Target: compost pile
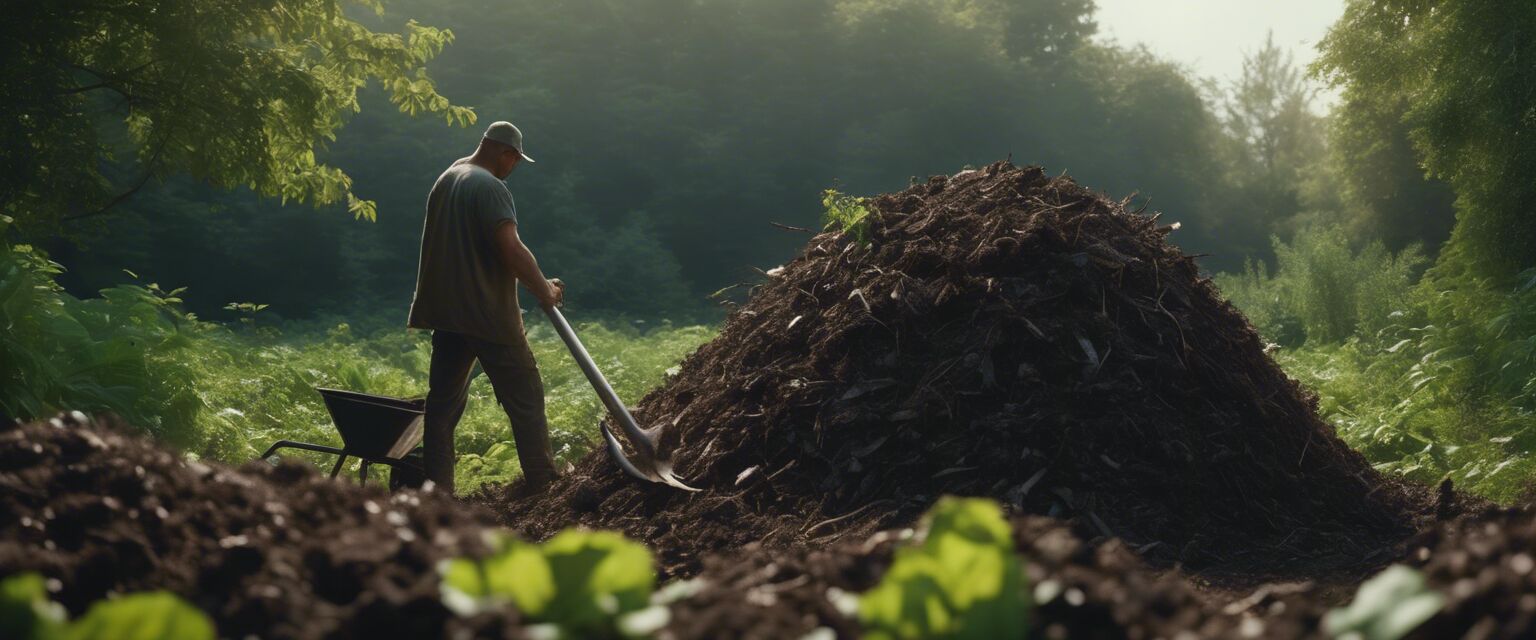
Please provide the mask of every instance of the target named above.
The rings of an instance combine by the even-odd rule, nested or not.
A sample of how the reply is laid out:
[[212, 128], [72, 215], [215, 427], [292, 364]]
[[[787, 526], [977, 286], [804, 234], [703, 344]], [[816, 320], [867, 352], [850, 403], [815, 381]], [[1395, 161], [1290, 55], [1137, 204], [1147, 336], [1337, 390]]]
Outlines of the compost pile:
[[221, 637], [304, 638], [351, 637], [445, 637], [461, 632], [497, 637], [517, 637], [516, 619], [491, 613], [468, 619], [455, 617], [440, 603], [436, 564], [440, 559], [479, 551], [479, 533], [491, 518], [477, 509], [431, 494], [404, 493], [395, 495], [331, 480], [304, 462], [277, 466], [256, 462], [239, 470], [193, 462], [141, 439], [90, 426], [78, 416], [23, 426], [0, 426], [0, 576], [34, 570], [58, 582], [53, 598], [77, 615], [108, 594], [163, 589], [174, 592], [212, 616]]
[[1384, 563], [1411, 531], [1421, 497], [1379, 476], [1316, 416], [1315, 399], [1281, 372], [1250, 325], [1199, 273], [1195, 262], [1164, 240], [1171, 228], [1042, 169], [998, 163], [867, 200], [867, 228], [820, 233], [733, 312], [718, 337], [685, 360], [676, 376], [638, 403], [639, 422], [660, 427], [684, 478], [707, 491], [694, 495], [631, 480], [597, 451], [546, 495], [520, 498], [514, 488], [479, 494], [507, 524], [539, 538], [572, 524], [619, 529], [656, 547], [664, 575], [695, 574], [702, 553], [759, 542], [768, 548], [829, 544], [850, 535], [909, 525], [941, 494], [991, 496], [1020, 512], [1070, 517], [1104, 537], [1118, 536], [1149, 560], [1211, 571], [1310, 573]]

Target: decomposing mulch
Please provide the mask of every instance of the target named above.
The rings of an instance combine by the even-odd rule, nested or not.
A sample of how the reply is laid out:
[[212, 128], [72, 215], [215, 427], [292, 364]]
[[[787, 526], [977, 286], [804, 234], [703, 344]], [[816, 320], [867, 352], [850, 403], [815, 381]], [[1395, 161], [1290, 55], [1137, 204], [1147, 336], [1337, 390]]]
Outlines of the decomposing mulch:
[[1508, 639], [1536, 637], [1536, 502], [1519, 507], [1503, 508], [1490, 507], [1464, 515], [1442, 525], [1428, 528], [1410, 542], [1406, 562], [1421, 569], [1429, 583], [1447, 597], [1443, 610], [1414, 633], [1416, 638], [1495, 638]]
[[[1123, 543], [1056, 519], [1025, 516], [1013, 519], [1014, 536], [1034, 598], [1029, 637], [1044, 639], [1085, 638], [1302, 638], [1324, 640], [1331, 638], [1321, 624], [1328, 610], [1352, 600], [1357, 580], [1344, 583], [1304, 580], [1267, 583], [1236, 591], [1199, 584], [1180, 572], [1152, 568]], [[859, 638], [859, 626], [828, 597], [829, 590], [857, 593], [873, 587], [891, 563], [898, 536], [883, 531], [865, 540], [846, 540], [830, 547], [772, 551], [753, 544], [738, 552], [706, 558], [694, 596], [675, 604], [668, 632], [678, 638], [726, 637], [771, 639], [799, 637], [824, 626], [841, 638]], [[1447, 598], [1441, 611], [1407, 636], [1407, 640], [1536, 638], [1536, 503], [1517, 508], [1484, 508], [1447, 522], [1429, 523], [1409, 546], [1408, 557], [1397, 560], [1423, 570], [1429, 586]]]
[[[194, 462], [140, 438], [65, 417], [54, 422], [0, 428], [0, 578], [24, 571], [40, 571], [56, 585], [53, 597], [77, 615], [108, 594], [165, 588], [179, 594], [214, 618], [221, 637], [303, 638], [436, 637], [520, 638], [515, 611], [456, 619], [441, 606], [435, 563], [445, 557], [483, 552], [477, 543], [491, 515], [445, 497], [411, 492], [394, 495], [330, 480], [306, 464], [226, 466]], [[1319, 622], [1329, 607], [1347, 601], [1354, 586], [1307, 580], [1268, 583], [1244, 590], [1223, 589], [1176, 570], [1152, 567], [1120, 539], [1107, 539], [1083, 522], [1022, 515], [1012, 523], [1033, 596], [1031, 638], [1323, 638]], [[877, 584], [904, 536], [892, 530], [830, 544], [779, 550], [759, 544], [703, 557], [694, 594], [671, 604], [672, 620], [658, 638], [787, 638], [825, 626], [841, 638], [859, 638], [859, 626], [828, 597], [830, 587], [857, 594]], [[1401, 561], [1421, 567], [1432, 586], [1447, 596], [1447, 606], [1410, 638], [1525, 638], [1536, 632], [1536, 583], [1531, 555], [1536, 548], [1536, 508], [1484, 508], [1431, 525], [1413, 539]]]
[[486, 615], [471, 619], [455, 618], [440, 602], [436, 564], [443, 558], [481, 551], [479, 532], [492, 522], [487, 513], [446, 497], [410, 492], [395, 494], [331, 480], [306, 463], [250, 464], [238, 469], [192, 461], [118, 429], [90, 427], [83, 415], [27, 425], [0, 426], [0, 577], [32, 570], [58, 582], [53, 598], [76, 615], [108, 594], [163, 589], [176, 593], [212, 616], [221, 637], [319, 638], [445, 637], [457, 633], [496, 637], [518, 637], [515, 615]]
[[660, 426], [683, 477], [706, 492], [690, 494], [625, 478], [599, 450], [547, 494], [530, 498], [499, 488], [476, 495], [508, 524], [538, 539], [570, 525], [619, 529], [656, 547], [667, 575], [696, 574], [703, 554], [756, 542], [771, 549], [823, 544], [911, 523], [941, 494], [991, 496], [1020, 512], [1073, 518], [1105, 536], [1117, 536], [1148, 560], [1218, 574], [1356, 572], [1385, 563], [1428, 508], [1427, 494], [1384, 479], [1317, 417], [1314, 397], [1282, 373], [1245, 317], [1223, 299], [1193, 261], [1165, 240], [1171, 228], [1061, 177], [1001, 162], [870, 199], [866, 246], [849, 233], [821, 232], [731, 314], [718, 337], [684, 360], [677, 375], [637, 404], [640, 423]]

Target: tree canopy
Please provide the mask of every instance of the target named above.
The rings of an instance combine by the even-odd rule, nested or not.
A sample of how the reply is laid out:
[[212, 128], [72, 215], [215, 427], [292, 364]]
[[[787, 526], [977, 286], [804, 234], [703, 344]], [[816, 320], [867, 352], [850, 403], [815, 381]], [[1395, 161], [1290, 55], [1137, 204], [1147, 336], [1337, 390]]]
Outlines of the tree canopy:
[[0, 144], [7, 150], [0, 168], [0, 206], [26, 231], [54, 230], [60, 221], [91, 217], [111, 209], [152, 181], [183, 172], [221, 188], [247, 186], [259, 194], [321, 205], [343, 202], [356, 217], [375, 218], [374, 204], [355, 195], [348, 174], [317, 159], [316, 152], [359, 107], [358, 91], [374, 80], [403, 112], [440, 114], [451, 123], [472, 124], [475, 114], [441, 96], [423, 67], [454, 38], [448, 31], [406, 21], [402, 34], [375, 32], [349, 15], [348, 9], [384, 12], [380, 0], [106, 0], [98, 2], [14, 2], [0, 34], [0, 101], [11, 114], [0, 128]]
[[1355, 125], [1401, 111], [1400, 121], [1429, 174], [1448, 182], [1456, 191], [1458, 217], [1452, 240], [1451, 258], [1480, 275], [1508, 280], [1520, 269], [1536, 263], [1536, 160], [1536, 5], [1526, 0], [1351, 0], [1342, 17], [1322, 43], [1317, 72], [1343, 91], [1342, 120]]

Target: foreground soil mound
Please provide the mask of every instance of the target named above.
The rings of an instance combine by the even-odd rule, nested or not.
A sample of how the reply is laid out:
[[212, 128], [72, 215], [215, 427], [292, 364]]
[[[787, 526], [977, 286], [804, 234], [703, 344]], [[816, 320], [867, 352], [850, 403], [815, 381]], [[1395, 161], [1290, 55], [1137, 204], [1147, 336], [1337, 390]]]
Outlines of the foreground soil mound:
[[1249, 324], [1200, 274], [1194, 262], [1164, 240], [1169, 229], [1064, 178], [1050, 178], [1040, 169], [999, 163], [870, 199], [865, 246], [849, 233], [820, 233], [730, 316], [720, 335], [686, 360], [673, 380], [638, 403], [641, 424], [662, 425], [682, 475], [707, 491], [691, 494], [634, 482], [597, 451], [549, 493], [528, 500], [507, 489], [478, 495], [508, 524], [539, 538], [570, 524], [619, 529], [656, 546], [665, 573], [696, 573], [701, 553], [760, 541], [769, 548], [833, 542], [848, 534], [909, 525], [942, 493], [992, 496], [1023, 512], [1076, 518], [1104, 535], [1118, 536], [1151, 559], [1220, 571], [1262, 568], [1299, 573], [1380, 564], [1409, 533], [1416, 499], [1378, 475], [1316, 416], [1314, 399], [1280, 371]]
[[[1307, 583], [1262, 585], [1252, 592], [1230, 593], [1201, 590], [1175, 574], [1152, 570], [1118, 540], [1097, 541], [1056, 519], [1029, 516], [1013, 521], [1015, 545], [1023, 559], [1032, 602], [1029, 638], [1322, 638], [1321, 619], [1329, 607], [1322, 598], [1341, 594]], [[671, 632], [679, 638], [796, 638], [822, 627], [834, 630], [839, 638], [860, 638], [859, 624], [828, 597], [830, 589], [859, 594], [875, 586], [892, 563], [897, 536], [879, 532], [866, 540], [848, 540], [824, 549], [796, 549], [774, 554], [754, 545], [738, 553], [708, 558], [698, 579], [697, 594], [672, 606]]]
[[1446, 596], [1446, 603], [1439, 614], [1420, 627], [1412, 638], [1536, 638], [1536, 502], [1515, 508], [1487, 508], [1475, 511], [1422, 532], [1410, 542], [1407, 562], [1422, 569], [1429, 584]]
[[[1322, 621], [1329, 610], [1354, 600], [1357, 584], [1310, 581], [1272, 582], [1237, 590], [1195, 585], [1177, 573], [1152, 569], [1122, 543], [1055, 519], [1027, 516], [1014, 519], [1014, 537], [1034, 599], [1029, 638], [1285, 638], [1330, 639]], [[859, 625], [837, 607], [828, 590], [859, 593], [874, 587], [890, 566], [899, 536], [883, 531], [865, 539], [850, 539], [830, 547], [772, 551], [753, 545], [735, 553], [706, 558], [694, 595], [673, 605], [670, 631], [678, 638], [736, 637], [769, 639], [801, 637], [820, 626], [834, 630], [839, 638], [860, 638]], [[1517, 508], [1482, 508], [1450, 521], [1431, 523], [1412, 542], [1404, 562], [1423, 571], [1428, 587], [1445, 597], [1442, 609], [1405, 637], [1409, 640], [1451, 638], [1516, 639], [1536, 636], [1536, 504]]]
[[436, 564], [440, 559], [475, 551], [488, 515], [456, 501], [428, 494], [389, 494], [328, 479], [305, 462], [274, 467], [259, 462], [238, 470], [192, 462], [137, 438], [87, 426], [83, 417], [22, 426], [0, 426], [0, 577], [33, 570], [59, 582], [54, 598], [76, 615], [107, 594], [160, 589], [173, 591], [213, 617], [221, 638], [448, 637], [457, 633], [516, 638], [515, 621], [501, 617], [456, 618], [440, 604]]

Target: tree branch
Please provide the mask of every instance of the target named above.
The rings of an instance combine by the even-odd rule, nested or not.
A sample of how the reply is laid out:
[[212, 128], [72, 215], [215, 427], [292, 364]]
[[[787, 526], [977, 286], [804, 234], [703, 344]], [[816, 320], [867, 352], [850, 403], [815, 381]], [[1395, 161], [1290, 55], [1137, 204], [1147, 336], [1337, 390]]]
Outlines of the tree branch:
[[166, 135], [161, 140], [147, 162], [143, 175], [128, 189], [111, 198], [106, 204], [95, 210], [63, 217], [64, 221], [71, 222], [96, 216], [107, 212], [114, 207], [125, 201], [142, 189], [154, 174], [156, 165], [167, 143], [170, 136]]

